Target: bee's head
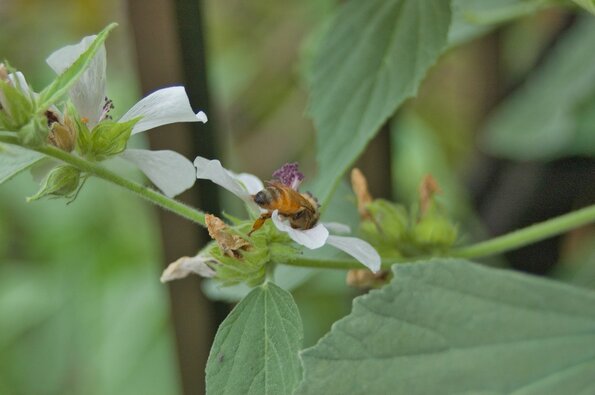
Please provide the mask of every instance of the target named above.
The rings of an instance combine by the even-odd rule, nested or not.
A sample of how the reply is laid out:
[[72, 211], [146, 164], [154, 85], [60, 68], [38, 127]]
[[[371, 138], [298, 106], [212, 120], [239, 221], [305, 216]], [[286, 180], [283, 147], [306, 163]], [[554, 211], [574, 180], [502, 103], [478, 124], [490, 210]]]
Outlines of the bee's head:
[[256, 193], [258, 194], [253, 195], [253, 201], [258, 205], [262, 207], [268, 205], [269, 201], [270, 203], [270, 198], [266, 191], [267, 190], [263, 190]]

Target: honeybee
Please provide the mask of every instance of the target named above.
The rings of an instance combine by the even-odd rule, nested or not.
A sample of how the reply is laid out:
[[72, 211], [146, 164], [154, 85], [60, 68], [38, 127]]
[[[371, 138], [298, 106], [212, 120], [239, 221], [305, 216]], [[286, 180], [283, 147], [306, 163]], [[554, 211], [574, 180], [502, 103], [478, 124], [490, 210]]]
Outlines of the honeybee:
[[287, 218], [292, 228], [305, 230], [313, 228], [318, 222], [320, 215], [318, 201], [309, 193], [301, 193], [284, 184], [274, 181], [267, 181], [265, 188], [253, 196], [253, 201], [259, 206], [267, 210], [254, 223], [249, 235], [260, 228], [271, 215], [274, 210], [278, 210], [279, 214]]

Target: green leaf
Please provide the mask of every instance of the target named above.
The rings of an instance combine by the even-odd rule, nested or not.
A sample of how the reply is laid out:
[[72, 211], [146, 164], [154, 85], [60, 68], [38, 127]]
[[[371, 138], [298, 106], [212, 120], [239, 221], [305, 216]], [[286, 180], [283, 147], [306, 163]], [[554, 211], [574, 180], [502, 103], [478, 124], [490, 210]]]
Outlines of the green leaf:
[[484, 147], [492, 154], [516, 160], [547, 160], [569, 155], [582, 154], [595, 155], [595, 146], [582, 143], [592, 139], [594, 131], [593, 125], [583, 125], [576, 115], [595, 93], [595, 20], [591, 17], [584, 17], [563, 37], [553, 50], [546, 63], [520, 88], [497, 108], [487, 125], [484, 135]]
[[324, 38], [312, 64], [309, 77], [311, 90], [310, 99], [310, 113], [316, 126], [318, 140], [317, 157], [319, 168], [319, 176], [314, 189], [321, 202], [326, 204], [339, 179], [387, 120], [408, 97], [414, 96], [429, 67], [435, 62], [445, 45], [450, 21], [450, 2], [441, 0], [375, 0], [363, 1], [351, 0], [342, 6]]
[[[133, 128], [140, 118], [135, 118], [129, 121], [118, 123], [111, 121], [102, 121], [95, 127], [91, 133], [91, 154], [98, 160], [103, 160], [111, 156], [121, 153], [125, 149]], [[79, 145], [82, 141], [82, 136], [79, 139]]]
[[42, 159], [43, 155], [31, 150], [26, 149], [13, 145], [0, 144], [0, 184], [4, 183], [21, 172], [29, 168]]
[[298, 355], [302, 343], [303, 335], [302, 323], [296, 306], [291, 295], [274, 284], [269, 282], [252, 290], [234, 309], [219, 327], [208, 359], [206, 371], [206, 385], [208, 394], [239, 394], [278, 395], [291, 394], [301, 377], [301, 367]]
[[573, 0], [575, 3], [587, 10], [593, 14], [595, 14], [595, 0]]
[[465, 261], [451, 260], [436, 260], [428, 262], [393, 266], [394, 278], [388, 286], [355, 299], [352, 313], [335, 324], [330, 332], [315, 346], [303, 352], [304, 379], [296, 394], [308, 394], [498, 394], [533, 395], [595, 393], [593, 375], [595, 365], [595, 292], [509, 271], [491, 269]]
[[117, 26], [117, 23], [112, 23], [102, 30], [91, 44], [68, 69], [61, 74], [49, 85], [41, 92], [38, 101], [38, 108], [42, 111], [51, 105], [67, 93], [69, 89], [85, 71], [90, 64], [94, 56], [106, 39], [111, 30]]

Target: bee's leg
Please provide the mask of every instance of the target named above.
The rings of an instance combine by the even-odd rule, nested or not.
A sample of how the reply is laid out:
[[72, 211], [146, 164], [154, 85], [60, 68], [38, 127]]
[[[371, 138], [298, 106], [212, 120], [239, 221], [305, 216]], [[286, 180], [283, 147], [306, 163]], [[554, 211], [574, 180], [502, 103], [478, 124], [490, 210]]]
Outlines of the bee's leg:
[[248, 234], [249, 237], [253, 232], [254, 232], [262, 227], [266, 221], [268, 219], [272, 216], [270, 212], [265, 212], [267, 213], [262, 213], [260, 217], [256, 219], [251, 230]]

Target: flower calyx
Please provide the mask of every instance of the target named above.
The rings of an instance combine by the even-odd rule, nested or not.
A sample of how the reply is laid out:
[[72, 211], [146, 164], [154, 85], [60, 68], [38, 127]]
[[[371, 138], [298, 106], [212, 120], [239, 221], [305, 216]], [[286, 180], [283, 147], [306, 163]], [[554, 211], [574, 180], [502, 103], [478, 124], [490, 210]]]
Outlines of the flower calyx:
[[44, 197], [54, 196], [55, 197], [64, 197], [70, 199], [70, 201], [74, 200], [79, 189], [79, 187], [83, 178], [79, 169], [68, 165], [62, 165], [56, 167], [51, 170], [44, 180], [40, 189], [36, 194], [26, 199], [29, 202], [38, 200]]

